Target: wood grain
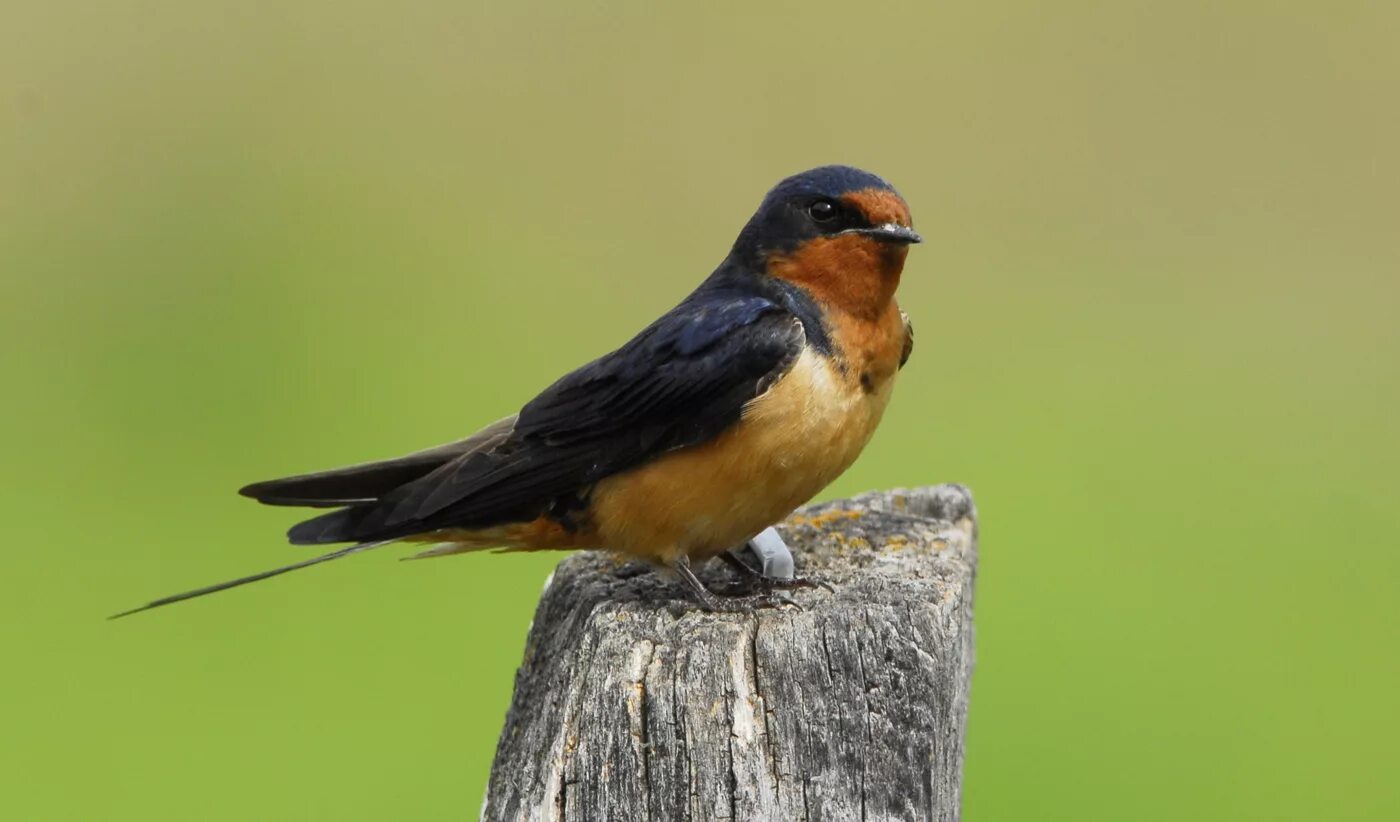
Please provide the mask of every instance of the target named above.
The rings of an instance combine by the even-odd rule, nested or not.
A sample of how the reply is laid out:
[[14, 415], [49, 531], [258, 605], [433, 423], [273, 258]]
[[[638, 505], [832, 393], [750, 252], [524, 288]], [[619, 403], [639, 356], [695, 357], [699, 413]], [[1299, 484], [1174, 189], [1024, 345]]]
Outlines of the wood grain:
[[[799, 574], [820, 577], [836, 589], [795, 592], [802, 609], [763, 610], [749, 614], [714, 614], [698, 611], [677, 582], [644, 566], [588, 552], [570, 556], [558, 566], [539, 603], [494, 763], [481, 818], [489, 820], [957, 820], [959, 816], [963, 745], [973, 653], [972, 599], [976, 560], [976, 514], [969, 492], [959, 485], [877, 493], [802, 509], [779, 528], [797, 556]], [[719, 582], [727, 573], [714, 562], [707, 578]]]

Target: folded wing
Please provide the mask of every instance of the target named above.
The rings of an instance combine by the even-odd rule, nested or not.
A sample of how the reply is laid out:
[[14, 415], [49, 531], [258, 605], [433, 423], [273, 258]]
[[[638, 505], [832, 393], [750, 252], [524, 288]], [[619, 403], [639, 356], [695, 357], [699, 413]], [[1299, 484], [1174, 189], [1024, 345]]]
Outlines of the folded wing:
[[344, 505], [348, 507], [298, 524], [288, 534], [295, 544], [386, 540], [447, 528], [478, 528], [533, 519], [559, 505], [567, 506], [599, 479], [638, 465], [659, 453], [707, 441], [737, 421], [745, 404], [760, 394], [790, 367], [806, 342], [802, 324], [778, 305], [758, 296], [701, 292], [677, 307], [618, 350], [565, 376], [525, 406], [513, 420], [504, 420], [465, 441], [396, 460], [249, 486], [244, 493], [272, 504]]

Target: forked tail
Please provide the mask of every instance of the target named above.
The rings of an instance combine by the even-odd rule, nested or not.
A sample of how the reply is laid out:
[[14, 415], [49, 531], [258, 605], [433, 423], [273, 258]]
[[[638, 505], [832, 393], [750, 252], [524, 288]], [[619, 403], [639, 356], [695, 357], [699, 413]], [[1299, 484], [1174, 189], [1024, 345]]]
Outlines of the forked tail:
[[280, 575], [285, 573], [390, 544], [394, 539], [374, 542], [364, 542], [348, 546], [329, 553], [277, 568], [164, 597], [135, 608], [111, 616], [107, 619], [115, 619], [147, 610], [214, 593]]

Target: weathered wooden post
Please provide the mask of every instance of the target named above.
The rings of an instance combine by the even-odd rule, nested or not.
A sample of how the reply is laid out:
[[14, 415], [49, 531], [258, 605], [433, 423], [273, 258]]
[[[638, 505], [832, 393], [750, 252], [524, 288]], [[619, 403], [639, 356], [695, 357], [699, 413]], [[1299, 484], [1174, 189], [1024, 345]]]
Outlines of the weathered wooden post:
[[976, 517], [971, 495], [960, 485], [943, 485], [871, 494], [803, 509], [780, 528], [797, 558], [799, 573], [829, 581], [836, 591], [804, 590], [793, 594], [803, 609], [762, 610], [751, 614], [711, 614], [696, 609], [676, 582], [637, 565], [620, 566], [601, 554], [576, 554], [559, 564], [538, 606], [491, 773], [483, 820], [957, 820], [959, 813], [964, 734], [973, 657], [972, 599], [976, 560]]

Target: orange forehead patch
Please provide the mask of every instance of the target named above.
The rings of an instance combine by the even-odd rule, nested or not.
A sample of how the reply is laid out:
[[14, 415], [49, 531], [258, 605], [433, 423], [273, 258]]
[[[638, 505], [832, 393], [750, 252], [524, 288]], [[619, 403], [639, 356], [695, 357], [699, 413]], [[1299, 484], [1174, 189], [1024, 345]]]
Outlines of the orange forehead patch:
[[912, 227], [912, 218], [908, 206], [898, 194], [887, 189], [871, 188], [849, 193], [840, 197], [843, 201], [859, 209], [873, 225], [892, 223], [908, 227]]

